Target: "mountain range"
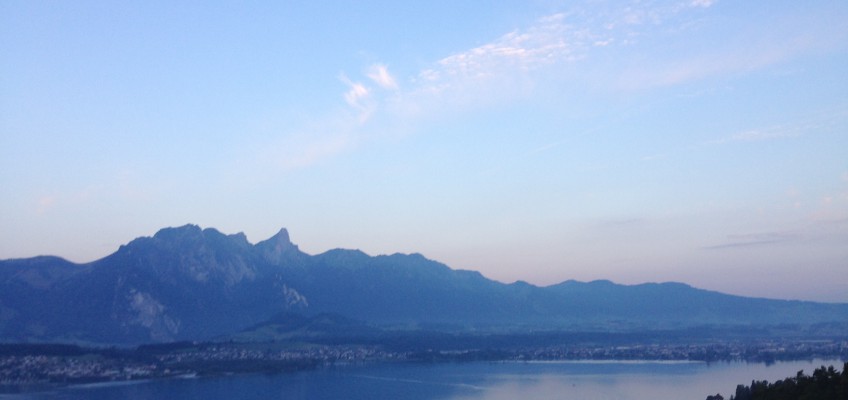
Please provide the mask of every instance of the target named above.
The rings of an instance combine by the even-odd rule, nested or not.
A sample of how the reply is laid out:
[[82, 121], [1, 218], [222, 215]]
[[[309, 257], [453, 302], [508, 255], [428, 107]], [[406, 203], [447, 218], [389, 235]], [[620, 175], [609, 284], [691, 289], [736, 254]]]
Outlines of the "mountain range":
[[848, 324], [848, 305], [740, 297], [694, 288], [682, 283], [648, 283], [637, 285], [621, 285], [606, 281], [581, 282], [569, 281], [541, 288], [521, 281], [510, 284], [493, 281], [474, 271], [456, 270], [418, 254], [368, 255], [358, 250], [335, 249], [314, 256], [300, 251], [284, 228], [267, 240], [252, 245], [242, 233], [227, 235], [213, 229], [189, 225], [162, 229], [151, 237], [140, 237], [120, 247], [115, 253], [93, 262], [78, 265], [52, 255], [0, 261], [0, 342], [25, 341], [127, 344], [187, 340], [204, 340], [234, 333], [281, 316], [335, 314], [383, 328], [461, 331], [596, 330], [670, 329], [703, 326], [811, 326], [829, 323]]

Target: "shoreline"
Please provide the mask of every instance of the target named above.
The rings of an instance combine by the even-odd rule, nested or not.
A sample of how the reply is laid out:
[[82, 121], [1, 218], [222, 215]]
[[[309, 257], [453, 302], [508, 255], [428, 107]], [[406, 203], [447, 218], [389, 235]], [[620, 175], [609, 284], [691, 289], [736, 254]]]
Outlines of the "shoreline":
[[[231, 370], [216, 370], [212, 372], [181, 371], [173, 373], [144, 377], [132, 377], [124, 379], [109, 377], [64, 378], [60, 380], [7, 383], [0, 383], [0, 398], [16, 398], [21, 395], [41, 393], [48, 393], [52, 391], [70, 389], [78, 389], [82, 390], [94, 388], [143, 384], [163, 380], [196, 379], [214, 379], [220, 377], [263, 374], [270, 375], [298, 373], [330, 368], [346, 368], [370, 365], [404, 364], [409, 365], [431, 364], [438, 365], [483, 363], [496, 364], [577, 365], [691, 365], [700, 364], [709, 365], [715, 362], [699, 360], [628, 359], [588, 359], [532, 360], [510, 359], [475, 360], [424, 360], [372, 359], [374, 360], [316, 362], [305, 364], [301, 363], [294, 369], [291, 364], [286, 364], [287, 368], [272, 370], [265, 368], [246, 369], [244, 365], [252, 363], [240, 363], [239, 367]], [[782, 360], [775, 363], [807, 361], [811, 363], [821, 362], [826, 364], [839, 365], [847, 361], [848, 357], [835, 357], [802, 357], [790, 360]], [[768, 366], [775, 362], [740, 360], [724, 360], [720, 363], [733, 364], [760, 364]], [[259, 363], [261, 367], [267, 367], [267, 364]]]

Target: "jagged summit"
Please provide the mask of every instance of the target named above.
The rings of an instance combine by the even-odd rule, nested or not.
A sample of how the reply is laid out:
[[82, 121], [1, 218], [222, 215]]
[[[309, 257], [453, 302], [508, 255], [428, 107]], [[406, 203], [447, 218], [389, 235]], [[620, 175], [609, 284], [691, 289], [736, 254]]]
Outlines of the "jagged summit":
[[156, 232], [153, 237], [159, 239], [166, 240], [185, 237], [190, 236], [196, 236], [200, 235], [204, 232], [198, 225], [192, 224], [187, 224], [182, 226], [176, 227], [169, 227], [163, 228]]
[[154, 248], [179, 252], [190, 251], [194, 252], [199, 251], [204, 252], [222, 250], [226, 248], [237, 249], [247, 249], [251, 247], [244, 233], [240, 232], [235, 234], [227, 235], [214, 228], [203, 228], [194, 224], [188, 224], [177, 227], [168, 227], [160, 229], [151, 237], [138, 237], [126, 245], [120, 247], [119, 252], [138, 250], [144, 248]]
[[281, 228], [279, 232], [270, 238], [260, 242], [254, 246], [262, 255], [267, 260], [273, 263], [278, 264], [289, 256], [296, 256], [302, 254], [299, 249], [298, 246], [291, 242], [289, 234], [286, 228]]
[[281, 228], [278, 233], [273, 236], [265, 241], [263, 242], [268, 242], [273, 243], [274, 246], [278, 248], [283, 249], [297, 248], [297, 246], [292, 243], [288, 232], [286, 228]]

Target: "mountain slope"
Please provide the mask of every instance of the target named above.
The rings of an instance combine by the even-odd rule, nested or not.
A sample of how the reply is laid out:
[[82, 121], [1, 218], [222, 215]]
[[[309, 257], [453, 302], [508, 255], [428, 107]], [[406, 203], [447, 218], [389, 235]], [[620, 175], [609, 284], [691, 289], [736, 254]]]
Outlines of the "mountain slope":
[[205, 339], [236, 332], [276, 316], [330, 313], [385, 326], [436, 327], [443, 329], [588, 329], [671, 328], [710, 324], [726, 325], [848, 323], [848, 305], [744, 298], [697, 289], [678, 283], [618, 285], [608, 281], [581, 282], [569, 281], [543, 288], [521, 282], [505, 284], [487, 279], [478, 272], [455, 270], [417, 254], [397, 254], [373, 257], [356, 250], [333, 250], [317, 255], [304, 254], [290, 240], [285, 228], [266, 241], [250, 244], [243, 234], [226, 235], [214, 229], [190, 225], [159, 230], [154, 236], [135, 239], [103, 259], [80, 265], [52, 256], [0, 261], [0, 341], [84, 341], [104, 343], [134, 343]]

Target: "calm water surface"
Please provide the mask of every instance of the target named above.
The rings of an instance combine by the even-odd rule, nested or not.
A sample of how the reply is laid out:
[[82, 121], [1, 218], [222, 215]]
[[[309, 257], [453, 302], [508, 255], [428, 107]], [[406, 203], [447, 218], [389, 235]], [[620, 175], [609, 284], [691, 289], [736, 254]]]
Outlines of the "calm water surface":
[[117, 384], [100, 384], [70, 387], [50, 392], [19, 395], [0, 395], [0, 399], [234, 399], [425, 399], [484, 400], [507, 399], [534, 400], [538, 399], [623, 400], [689, 399], [702, 400], [709, 394], [721, 393], [728, 399], [739, 383], [750, 384], [752, 379], [773, 381], [794, 375], [799, 369], [809, 373], [820, 365], [834, 365], [841, 370], [842, 362], [836, 359], [777, 363], [772, 365], [739, 363], [728, 363], [590, 362], [424, 364], [387, 364], [331, 367], [315, 371], [272, 375], [250, 375], [210, 378], [173, 379]]

